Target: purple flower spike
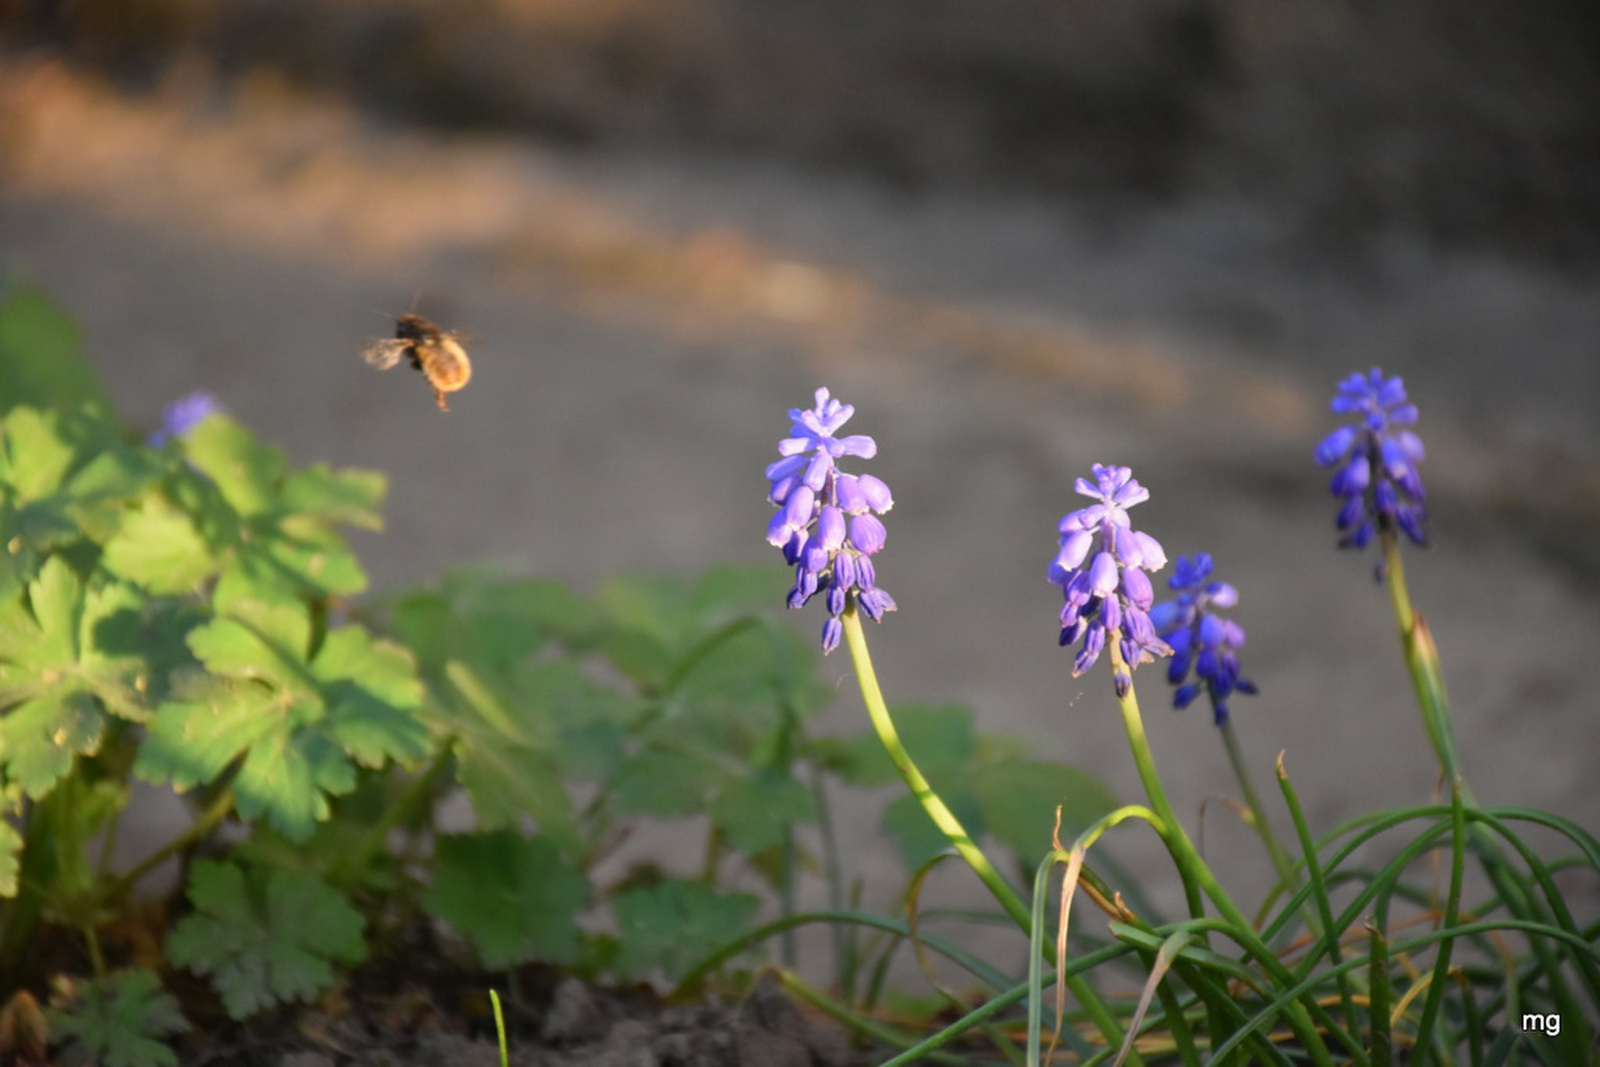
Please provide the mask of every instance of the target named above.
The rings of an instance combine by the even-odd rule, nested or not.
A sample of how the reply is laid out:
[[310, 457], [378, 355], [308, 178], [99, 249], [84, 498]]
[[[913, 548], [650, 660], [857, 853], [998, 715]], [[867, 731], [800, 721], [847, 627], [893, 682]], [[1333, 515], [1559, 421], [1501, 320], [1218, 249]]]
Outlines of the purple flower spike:
[[[1212, 579], [1213, 561], [1208, 554], [1198, 553], [1192, 558], [1180, 556], [1175, 565], [1175, 572], [1168, 584], [1179, 596], [1154, 606], [1149, 617], [1160, 636], [1165, 638], [1175, 652], [1168, 668], [1168, 679], [1175, 687], [1174, 706], [1180, 709], [1188, 706], [1204, 688], [1212, 703], [1216, 725], [1221, 726], [1229, 719], [1228, 698], [1235, 692], [1256, 694], [1256, 686], [1241, 675], [1238, 653], [1246, 641], [1242, 627], [1216, 613], [1217, 608], [1230, 608], [1237, 604], [1238, 594], [1232, 585]], [[1188, 681], [1192, 670], [1197, 681]]]
[[163, 409], [161, 425], [147, 440], [152, 447], [160, 447], [173, 438], [181, 439], [208, 416], [222, 412], [222, 407], [212, 395], [203, 391], [197, 391], [172, 402]]
[[874, 622], [897, 606], [888, 592], [877, 587], [871, 556], [883, 549], [887, 529], [877, 516], [891, 510], [893, 502], [888, 486], [872, 475], [843, 473], [836, 462], [843, 457], [870, 458], [876, 454], [876, 442], [866, 435], [834, 436], [855, 409], [831, 397], [826, 387], [816, 390], [814, 409], [790, 411], [791, 435], [779, 442], [780, 460], [768, 466], [769, 501], [779, 508], [768, 525], [768, 542], [783, 549], [786, 562], [796, 568], [795, 584], [786, 598], [789, 608], [799, 608], [822, 591], [829, 614], [820, 640], [824, 654], [833, 651], [843, 639], [841, 616], [855, 603]]
[[[1131, 670], [1143, 662], [1171, 654], [1148, 615], [1154, 595], [1146, 572], [1155, 572], [1167, 563], [1164, 551], [1156, 539], [1132, 529], [1127, 509], [1149, 498], [1149, 492], [1133, 478], [1129, 468], [1094, 465], [1091, 479], [1077, 479], [1076, 491], [1096, 502], [1063, 517], [1059, 525], [1059, 551], [1048, 570], [1047, 579], [1061, 588], [1065, 602], [1060, 614], [1062, 646], [1081, 643], [1074, 659], [1073, 675], [1077, 677], [1093, 667], [1114, 631], [1123, 657]], [[1122, 674], [1115, 679], [1118, 695], [1125, 695], [1132, 679]]]
[[1356, 416], [1355, 424], [1338, 427], [1319, 444], [1314, 457], [1319, 465], [1335, 468], [1329, 490], [1343, 501], [1336, 520], [1341, 547], [1364, 548], [1380, 532], [1402, 531], [1415, 545], [1426, 546], [1424, 488], [1416, 465], [1425, 457], [1422, 439], [1406, 427], [1417, 423], [1418, 409], [1408, 401], [1401, 377], [1385, 378], [1376, 366], [1366, 374], [1355, 373], [1340, 383], [1331, 407], [1335, 413]]

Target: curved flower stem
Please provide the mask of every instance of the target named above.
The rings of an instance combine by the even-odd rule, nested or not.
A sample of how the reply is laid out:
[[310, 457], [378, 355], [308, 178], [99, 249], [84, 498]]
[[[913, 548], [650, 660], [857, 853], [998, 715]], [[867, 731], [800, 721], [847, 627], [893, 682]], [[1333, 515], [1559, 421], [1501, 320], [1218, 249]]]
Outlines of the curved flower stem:
[[1029, 910], [972, 839], [959, 820], [927, 781], [913, 761], [901, 741], [879, 687], [866, 643], [858, 612], [853, 604], [841, 616], [845, 636], [853, 661], [858, 681], [873, 727], [896, 769], [914, 796], [960, 856], [966, 861], [1013, 921], [1026, 933], [1031, 927]]
[[[996, 869], [915, 765], [899, 736], [878, 683], [857, 608], [852, 602], [841, 616], [846, 643], [850, 652], [859, 686], [875, 732], [905, 784], [943, 834], [1025, 935], [1031, 935], [1032, 921], [1030, 910]], [[1077, 976], [1068, 978], [1068, 987], [1113, 1047], [1119, 1042], [1122, 1033], [1092, 985]]]
[[[1151, 807], [1164, 825], [1162, 836], [1182, 876], [1189, 908], [1192, 918], [1204, 918], [1203, 896], [1195, 868], [1202, 864], [1198, 852], [1183, 829], [1167, 796], [1157, 771], [1144, 727], [1136, 693], [1130, 681], [1124, 692], [1118, 694], [1118, 700], [1135, 765]], [[1120, 631], [1111, 631], [1106, 641], [1115, 675], [1131, 678], [1131, 671], [1122, 654], [1120, 646]]]

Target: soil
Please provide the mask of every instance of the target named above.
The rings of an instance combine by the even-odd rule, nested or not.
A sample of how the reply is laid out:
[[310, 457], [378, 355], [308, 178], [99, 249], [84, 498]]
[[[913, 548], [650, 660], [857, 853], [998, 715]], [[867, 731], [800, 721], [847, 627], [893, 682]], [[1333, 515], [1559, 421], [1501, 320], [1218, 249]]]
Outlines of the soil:
[[253, 1021], [247, 1029], [226, 1025], [183, 1048], [183, 1063], [196, 1067], [215, 1064], [261, 1067], [493, 1067], [501, 1062], [488, 989], [511, 978], [518, 988], [500, 993], [507, 1029], [509, 1063], [525, 1067], [864, 1067], [880, 1058], [854, 1047], [842, 1026], [819, 1013], [804, 1009], [784, 993], [778, 979], [770, 974], [757, 980], [746, 996], [732, 1002], [716, 997], [685, 1004], [667, 1004], [647, 986], [621, 990], [599, 988], [543, 968], [525, 968], [514, 976], [447, 976], [431, 990], [409, 983], [380, 996], [346, 991], [334, 1006]]

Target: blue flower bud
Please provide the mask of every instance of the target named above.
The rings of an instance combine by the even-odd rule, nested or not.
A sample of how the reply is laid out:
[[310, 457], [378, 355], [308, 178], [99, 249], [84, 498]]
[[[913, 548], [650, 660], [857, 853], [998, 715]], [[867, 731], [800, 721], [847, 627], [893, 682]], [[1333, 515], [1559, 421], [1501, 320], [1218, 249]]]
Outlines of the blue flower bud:
[[1337, 428], [1319, 443], [1314, 456], [1319, 465], [1338, 468], [1330, 483], [1330, 491], [1343, 500], [1337, 519], [1341, 546], [1359, 548], [1369, 544], [1379, 530], [1399, 530], [1417, 545], [1426, 544], [1423, 482], [1416, 467], [1426, 455], [1422, 439], [1406, 427], [1418, 421], [1418, 409], [1408, 401], [1401, 378], [1385, 378], [1376, 366], [1366, 374], [1354, 373], [1341, 382], [1330, 407], [1335, 413], [1356, 416], [1357, 422]]
[[[1178, 595], [1174, 599], [1157, 604], [1150, 613], [1151, 623], [1174, 651], [1167, 673], [1169, 683], [1175, 686], [1174, 707], [1186, 708], [1204, 688], [1212, 702], [1215, 722], [1220, 725], [1228, 718], [1227, 699], [1234, 692], [1255, 693], [1255, 685], [1241, 677], [1237, 652], [1245, 643], [1245, 631], [1235, 622], [1216, 613], [1217, 609], [1236, 606], [1239, 594], [1232, 585], [1211, 578], [1213, 567], [1211, 557], [1199, 552], [1193, 558], [1179, 557], [1169, 585]], [[1197, 681], [1188, 681], [1192, 671]]]

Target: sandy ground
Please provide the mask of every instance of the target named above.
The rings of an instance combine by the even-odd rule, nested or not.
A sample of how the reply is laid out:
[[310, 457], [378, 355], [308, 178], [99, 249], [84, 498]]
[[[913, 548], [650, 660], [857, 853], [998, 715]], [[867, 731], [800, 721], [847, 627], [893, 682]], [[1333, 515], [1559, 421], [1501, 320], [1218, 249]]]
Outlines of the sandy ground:
[[[349, 112], [262, 85], [223, 116], [190, 107], [181, 92], [131, 101], [45, 63], [0, 69], [0, 256], [13, 274], [39, 282], [74, 315], [126, 418], [149, 425], [172, 397], [203, 388], [297, 461], [380, 468], [392, 476], [386, 532], [354, 537], [379, 590], [485, 559], [588, 586], [615, 570], [690, 573], [719, 561], [770, 562], [762, 472], [796, 407], [821, 383], [859, 408], [851, 428], [878, 438], [876, 470], [897, 496], [878, 575], [902, 608], [869, 636], [891, 700], [968, 702], [984, 730], [1028, 736], [1042, 754], [1092, 767], [1130, 801], [1138, 788], [1104, 674], [1076, 681], [1055, 641], [1056, 592], [1043, 579], [1074, 479], [1096, 461], [1130, 464], [1154, 496], [1134, 517], [1174, 555], [1206, 549], [1241, 592], [1247, 670], [1263, 693], [1235, 705], [1245, 749], [1265, 784], [1280, 750], [1318, 828], [1383, 805], [1425, 802], [1436, 782], [1372, 559], [1334, 550], [1333, 504], [1310, 452], [1333, 423], [1325, 403], [1339, 377], [1374, 364], [1404, 376], [1422, 410], [1436, 548], [1409, 557], [1413, 594], [1441, 643], [1465, 765], [1480, 800], [1548, 807], [1598, 829], [1600, 545], [1600, 303], [1593, 280], [1491, 258], [1448, 258], [1397, 235], [1358, 262], [1328, 266], [1295, 245], [1269, 213], [1238, 202], [1191, 202], [1106, 224], [1092, 212], [1019, 196], [922, 192], [763, 164], [668, 153], [559, 154], [517, 141], [376, 129]], [[476, 380], [441, 414], [414, 375], [376, 375], [356, 353], [414, 300], [475, 338]], [[1179, 810], [1194, 816], [1232, 781], [1206, 711], [1171, 714], [1159, 671], [1139, 675], [1155, 752]], [[1228, 866], [1264, 867], [1236, 821], [1215, 803], [1205, 808], [1206, 848]], [[893, 861], [864, 834], [856, 859], [881, 903], [899, 882]], [[861, 719], [845, 658], [826, 662], [842, 693], [825, 726], [852, 729]], [[1158, 868], [1139, 839], [1128, 855]]]

